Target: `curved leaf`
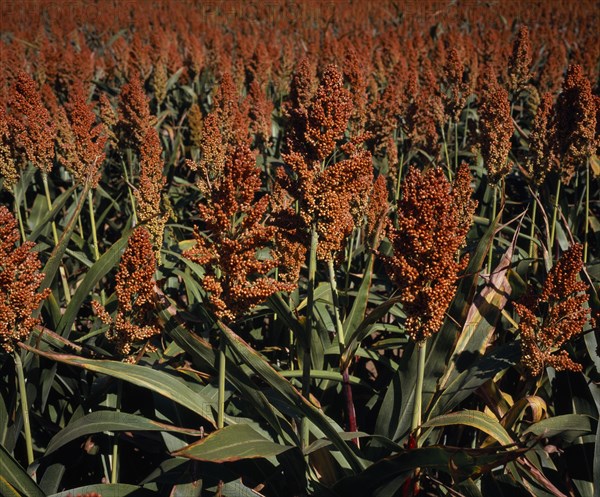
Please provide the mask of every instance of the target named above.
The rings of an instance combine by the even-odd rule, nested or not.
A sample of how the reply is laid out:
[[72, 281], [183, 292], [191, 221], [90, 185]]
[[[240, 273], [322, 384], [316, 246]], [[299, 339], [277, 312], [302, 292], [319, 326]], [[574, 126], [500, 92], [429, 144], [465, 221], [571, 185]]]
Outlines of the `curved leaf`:
[[[139, 365], [107, 360], [101, 360], [87, 359], [72, 355], [44, 352], [22, 344], [25, 349], [52, 360], [79, 367], [126, 381], [155, 392], [191, 410], [205, 419], [216, 427], [215, 415], [216, 411], [215, 403], [189, 387], [183, 381], [172, 375], [162, 371]], [[229, 423], [236, 421], [226, 416]]]
[[[43, 269], [44, 277], [40, 285], [40, 290], [50, 287], [56, 273], [60, 267], [61, 261], [70, 240], [71, 235], [77, 223], [77, 219], [85, 203], [87, 192], [89, 188], [89, 184], [86, 183], [80, 198], [71, 217], [68, 222], [60, 238], [58, 243], [53, 250]], [[34, 313], [34, 318], [39, 314], [39, 308]]]
[[590, 416], [582, 414], [565, 414], [546, 419], [534, 424], [524, 431], [524, 434], [533, 434], [538, 436], [547, 437], [563, 436], [570, 439], [573, 439], [583, 435], [593, 433], [591, 421], [592, 419]]
[[91, 291], [98, 282], [117, 264], [128, 241], [131, 230], [128, 230], [119, 240], [112, 245], [88, 271], [82, 282], [80, 283], [58, 325], [56, 333], [67, 337], [84, 301], [88, 298]]
[[247, 424], [229, 425], [212, 433], [206, 437], [172, 454], [174, 455], [202, 461], [221, 462], [230, 462], [243, 459], [273, 457], [295, 447], [281, 445], [265, 438]]
[[499, 421], [479, 411], [471, 410], [464, 411], [442, 415], [432, 419], [423, 424], [423, 428], [448, 426], [455, 425], [466, 425], [480, 430], [487, 434], [499, 442], [502, 446], [509, 446], [515, 443], [513, 439]]
[[39, 488], [35, 482], [10, 454], [0, 443], [0, 489], [3, 496], [6, 487], [6, 495], [15, 495], [14, 492], [18, 495], [24, 497], [45, 497], [44, 492]]
[[219, 326], [230, 346], [248, 366], [280, 396], [289, 406], [293, 407], [307, 417], [311, 422], [315, 423], [340, 451], [355, 472], [361, 471], [364, 467], [363, 463], [348, 444], [340, 438], [336, 430], [319, 410], [318, 410], [306, 399], [261, 356], [242, 339], [220, 321]]
[[120, 483], [116, 484], [102, 484], [88, 485], [63, 491], [62, 492], [50, 495], [47, 497], [70, 497], [95, 493], [102, 497], [157, 497], [159, 494], [155, 492], [136, 485]]
[[68, 425], [50, 440], [46, 452], [47, 455], [68, 443], [80, 437], [96, 433], [107, 431], [115, 432], [124, 431], [169, 431], [200, 436], [201, 432], [196, 430], [181, 428], [165, 424], [150, 420], [141, 416], [131, 414], [118, 411], [97, 411], [84, 416], [76, 420]]

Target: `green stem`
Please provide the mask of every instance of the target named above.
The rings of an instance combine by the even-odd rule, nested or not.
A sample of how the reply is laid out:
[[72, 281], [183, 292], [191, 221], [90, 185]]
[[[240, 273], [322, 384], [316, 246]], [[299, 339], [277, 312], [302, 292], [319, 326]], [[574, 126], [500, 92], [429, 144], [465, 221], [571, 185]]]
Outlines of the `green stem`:
[[455, 154], [455, 161], [454, 163], [455, 171], [458, 171], [459, 166], [459, 162], [458, 157], [459, 157], [458, 150], [458, 122], [454, 122], [454, 134]]
[[586, 178], [585, 187], [586, 191], [585, 202], [585, 216], [584, 237], [584, 241], [583, 260], [584, 264], [587, 263], [588, 253], [588, 242], [589, 220], [589, 207], [590, 199], [589, 195], [590, 187], [590, 162], [589, 157], [586, 164]]
[[448, 173], [448, 179], [451, 183], [452, 179], [452, 174], [447, 143], [446, 136], [443, 125], [440, 126], [443, 142], [443, 147], [446, 160], [446, 162]]
[[20, 231], [22, 242], [26, 241], [26, 236], [24, 228], [24, 225], [22, 217], [21, 211], [18, 205], [17, 206], [16, 197], [15, 200], [15, 209]]
[[137, 214], [135, 200], [131, 185], [127, 168], [127, 165], [124, 161], [122, 164], [126, 182], [127, 183], [128, 191], [132, 208], [133, 220], [135, 226], [137, 223]]
[[417, 376], [415, 390], [415, 394], [411, 427], [411, 431], [415, 432], [415, 437], [418, 437], [419, 433], [417, 431], [421, 424], [422, 416], [422, 400], [424, 377], [426, 353], [426, 347], [427, 343], [424, 339], [424, 341], [417, 343]]
[[[492, 186], [493, 191], [492, 210], [492, 216], [491, 218], [492, 222], [496, 218], [497, 202], [497, 185]], [[488, 256], [487, 267], [488, 274], [489, 274], [491, 278], [492, 268], [493, 244], [493, 237], [490, 243], [490, 245]]]
[[[85, 240], [85, 238], [82, 220], [80, 214], [77, 218], [78, 227], [80, 236], [82, 240]], [[73, 192], [74, 195], [76, 204], [79, 202], [78, 195], [76, 191]]]
[[[71, 295], [68, 283], [64, 266], [61, 263], [59, 270], [63, 287], [63, 291], [65, 296], [65, 300], [67, 304], [71, 302]], [[47, 206], [49, 213], [53, 207], [49, 188], [47, 174], [42, 172], [42, 176], [45, 194]], [[56, 223], [52, 220], [51, 225], [52, 233], [55, 246], [58, 246], [59, 242], [58, 234], [57, 232]]]
[[14, 358], [18, 381], [18, 385], [20, 396], [24, 430], [28, 465], [32, 464], [34, 460], [32, 439], [29, 415], [29, 409], [26, 388], [26, 384], [23, 369], [23, 365], [18, 351], [14, 351]]
[[95, 220], [92, 190], [90, 189], [87, 194], [88, 200], [88, 204], [90, 220], [92, 235], [95, 261], [98, 261], [100, 258], [98, 242], [97, 235], [97, 230]]
[[224, 416], [225, 394], [226, 359], [225, 352], [225, 342], [224, 337], [221, 336], [219, 342], [218, 365], [218, 402], [217, 425], [218, 430], [224, 428]]
[[[302, 394], [308, 401], [310, 396], [310, 386], [311, 380], [310, 376], [311, 362], [311, 354], [310, 347], [313, 324], [314, 298], [314, 294], [316, 271], [316, 255], [318, 243], [318, 233], [315, 221], [311, 226], [311, 239], [309, 257], [307, 291], [307, 306], [305, 324], [305, 338], [303, 358]], [[301, 422], [301, 430], [302, 450], [306, 449], [309, 444], [309, 420], [305, 415]]]
[[[42, 176], [45, 194], [48, 211], [51, 211], [53, 207], [51, 198], [50, 194], [48, 181], [46, 173], [42, 173]], [[57, 246], [59, 242], [56, 225], [53, 220], [51, 223], [53, 238], [55, 246]]]
[[398, 167], [398, 171], [396, 184], [395, 195], [395, 202], [397, 203], [399, 199], [400, 195], [401, 183], [402, 175], [402, 171], [404, 159], [404, 155], [405, 154], [401, 153], [400, 159]]
[[534, 250], [535, 244], [534, 239], [536, 223], [537, 205], [537, 192], [533, 192], [534, 197], [533, 204], [533, 210], [531, 218], [530, 240], [529, 251], [529, 258], [532, 259], [534, 255]]
[[552, 254], [554, 243], [556, 228], [557, 215], [559, 206], [559, 201], [561, 186], [561, 182], [560, 177], [557, 182], [557, 187], [555, 197], [553, 216], [551, 229], [551, 233], [549, 243], [549, 250], [550, 254]]
[[342, 322], [340, 318], [339, 305], [339, 299], [337, 289], [337, 284], [335, 276], [335, 269], [333, 264], [333, 260], [327, 260], [328, 268], [329, 281], [331, 289], [333, 302], [333, 308], [334, 320], [336, 327], [336, 331], [338, 336], [338, 340], [340, 349], [340, 353], [342, 353], [345, 343], [345, 339], [343, 326]]
[[[119, 458], [119, 454], [118, 435], [113, 435], [112, 459], [111, 472], [111, 484], [118, 484]], [[116, 411], [119, 412], [120, 410], [122, 394], [122, 384], [121, 380], [117, 380], [117, 390], [116, 407]]]
[[[342, 322], [340, 317], [339, 306], [339, 300], [335, 275], [335, 269], [333, 264], [333, 260], [328, 260], [328, 269], [330, 285], [332, 293], [334, 318], [339, 344], [340, 354], [344, 353], [345, 343], [345, 335]], [[353, 399], [352, 388], [350, 384], [348, 367], [345, 367], [342, 372], [343, 383], [342, 387], [345, 404], [348, 429], [349, 433], [357, 431], [356, 413]], [[358, 446], [359, 444], [358, 438], [353, 438], [353, 443]]]

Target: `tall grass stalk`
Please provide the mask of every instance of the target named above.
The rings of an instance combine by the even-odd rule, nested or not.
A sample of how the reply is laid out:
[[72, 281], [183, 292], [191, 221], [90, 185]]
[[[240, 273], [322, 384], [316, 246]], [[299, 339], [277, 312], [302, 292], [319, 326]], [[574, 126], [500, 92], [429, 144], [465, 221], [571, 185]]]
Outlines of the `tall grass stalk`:
[[[445, 156], [448, 174], [448, 180], [452, 183], [452, 169], [450, 160], [449, 155], [448, 147], [447, 138], [443, 125], [440, 126], [442, 136], [443, 144], [443, 148]], [[448, 136], [449, 138], [450, 123], [448, 123]]]
[[[113, 433], [113, 441], [111, 463], [111, 484], [118, 484], [119, 468], [119, 452], [118, 435]], [[121, 407], [122, 391], [122, 382], [119, 378], [117, 381], [117, 390], [116, 407], [116, 411], [119, 412]]]
[[422, 402], [423, 388], [425, 369], [425, 365], [427, 342], [425, 339], [424, 341], [417, 343], [417, 373], [413, 411], [411, 427], [411, 431], [415, 433], [415, 437], [418, 438], [419, 432], [419, 426], [421, 425], [422, 415]]
[[[497, 185], [492, 185], [492, 214], [491, 218], [492, 222], [496, 217], [497, 205]], [[494, 247], [493, 238], [492, 238], [489, 249], [488, 256], [487, 267], [487, 271], [491, 278], [492, 269], [493, 249]]]
[[529, 250], [528, 254], [530, 259], [534, 258], [535, 240], [534, 238], [536, 225], [537, 207], [537, 189], [532, 192], [533, 196], [533, 202], [531, 220], [530, 237]]
[[[59, 270], [63, 287], [63, 291], [65, 296], [65, 300], [67, 304], [71, 301], [71, 295], [68, 283], [66, 276], [66, 272], [63, 265], [61, 263]], [[48, 182], [48, 178], [46, 173], [42, 173], [42, 176], [45, 194], [47, 206], [49, 213], [53, 207]], [[56, 223], [52, 220], [51, 225], [53, 240], [56, 247], [59, 243], [58, 233], [57, 232]]]
[[218, 361], [218, 401], [217, 424], [217, 429], [222, 429], [224, 426], [224, 415], [225, 393], [226, 362], [225, 347], [225, 340], [223, 336], [220, 336], [219, 342]]
[[586, 164], [585, 199], [585, 215], [584, 238], [583, 261], [586, 265], [588, 256], [588, 247], [589, 225], [589, 208], [590, 198], [589, 194], [590, 188], [590, 161], [588, 157]]
[[[337, 285], [335, 275], [335, 269], [333, 264], [333, 260], [328, 260], [328, 266], [329, 280], [332, 294], [334, 319], [339, 343], [340, 354], [343, 353], [345, 346], [345, 334], [340, 314], [339, 298], [337, 289]], [[353, 400], [352, 389], [349, 380], [349, 375], [348, 366], [342, 371], [343, 383], [343, 392], [345, 404], [348, 427], [348, 431], [353, 432], [357, 431], [357, 427], [355, 409]], [[354, 438], [352, 442], [359, 446], [358, 438]]]
[[[311, 237], [309, 253], [308, 278], [307, 285], [307, 307], [305, 325], [305, 340], [302, 365], [303, 365], [302, 384], [302, 395], [308, 400], [310, 397], [310, 386], [311, 380], [310, 376], [311, 364], [311, 352], [310, 347], [313, 324], [314, 300], [314, 294], [316, 271], [318, 236], [316, 222], [311, 223]], [[301, 422], [301, 432], [302, 450], [306, 449], [309, 444], [309, 420], [305, 415]]]
[[14, 208], [15, 210], [21, 236], [22, 241], [26, 241], [26, 236], [24, 228], [24, 225], [20, 208], [19, 207], [15, 197]]
[[21, 360], [19, 351], [14, 351], [14, 358], [21, 404], [21, 408], [23, 417], [23, 423], [25, 440], [28, 466], [32, 464], [34, 460], [33, 451], [33, 447], [29, 414], [29, 407], [24, 373], [23, 368], [23, 364]]
[[557, 217], [559, 205], [559, 201], [561, 186], [561, 181], [558, 177], [554, 205], [552, 223], [551, 228], [551, 232], [549, 242], [549, 251], [551, 255], [553, 251], [554, 243], [556, 228]]
[[133, 223], [134, 227], [137, 223], [137, 216], [136, 205], [131, 183], [130, 180], [126, 162], [123, 160], [122, 165], [126, 183], [128, 188], [128, 192], [131, 204], [132, 209]]

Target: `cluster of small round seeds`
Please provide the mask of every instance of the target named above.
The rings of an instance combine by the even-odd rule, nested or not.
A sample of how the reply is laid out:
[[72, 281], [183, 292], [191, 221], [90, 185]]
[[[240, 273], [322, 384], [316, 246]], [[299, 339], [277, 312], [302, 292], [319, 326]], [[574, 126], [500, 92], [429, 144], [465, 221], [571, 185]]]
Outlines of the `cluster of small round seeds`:
[[388, 237], [393, 244], [394, 256], [384, 258], [390, 278], [400, 291], [403, 307], [407, 316], [405, 327], [407, 333], [414, 341], [423, 341], [440, 329], [447, 309], [455, 293], [455, 282], [466, 261], [458, 262], [457, 257], [458, 250], [463, 246], [475, 206], [474, 202], [470, 199], [471, 191], [467, 181], [468, 171], [464, 165], [453, 186], [449, 183], [439, 167], [422, 172], [411, 166], [403, 183], [403, 196], [398, 205], [398, 227], [390, 229]]
[[54, 142], [56, 134], [56, 130], [51, 117], [47, 109], [44, 105], [35, 83], [27, 73], [21, 72], [18, 77], [12, 90], [11, 103], [11, 114], [7, 117], [16, 152], [43, 172], [48, 173], [51, 169], [54, 156]]
[[511, 169], [512, 165], [508, 159], [511, 146], [511, 140], [514, 130], [508, 93], [498, 82], [495, 74], [491, 70], [481, 91], [481, 100], [478, 111], [479, 117], [479, 135], [478, 140], [485, 167], [488, 173], [489, 181], [493, 184], [498, 183]]
[[123, 254], [116, 277], [117, 314], [114, 318], [97, 302], [92, 303], [95, 313], [106, 324], [110, 324], [110, 329], [106, 335], [109, 341], [113, 343], [117, 352], [128, 360], [134, 344], [145, 341], [156, 335], [160, 334], [160, 329], [152, 312], [154, 308], [156, 298], [154, 288], [155, 283], [154, 276], [157, 264], [152, 245], [150, 233], [144, 226], [138, 226], [131, 235], [128, 246]]
[[563, 370], [580, 371], [582, 367], [573, 361], [565, 350], [561, 350], [565, 343], [582, 333], [585, 326], [590, 320], [590, 310], [584, 306], [589, 297], [587, 293], [588, 286], [577, 278], [583, 268], [582, 253], [582, 244], [574, 244], [560, 259], [550, 271], [538, 297], [528, 295], [519, 303], [515, 303], [515, 308], [520, 318], [519, 327], [521, 342], [522, 355], [520, 364], [527, 375], [534, 377], [539, 375], [545, 366], [551, 366], [559, 371]]
[[585, 76], [580, 65], [574, 64], [569, 67], [562, 86], [562, 90], [557, 99], [555, 117], [556, 140], [557, 154], [560, 158], [561, 178], [564, 184], [568, 184], [575, 173], [576, 169], [585, 164], [587, 158], [593, 154], [597, 146], [596, 125], [596, 101], [592, 92], [590, 81]]
[[39, 270], [41, 266], [37, 252], [32, 251], [34, 242], [25, 242], [18, 246], [19, 234], [15, 218], [5, 206], [0, 206], [0, 347], [10, 354], [14, 349], [16, 342], [24, 340], [28, 337], [34, 327], [39, 323], [39, 319], [32, 317], [32, 314], [49, 294], [51, 290], [47, 289], [40, 292], [39, 288], [44, 276]]

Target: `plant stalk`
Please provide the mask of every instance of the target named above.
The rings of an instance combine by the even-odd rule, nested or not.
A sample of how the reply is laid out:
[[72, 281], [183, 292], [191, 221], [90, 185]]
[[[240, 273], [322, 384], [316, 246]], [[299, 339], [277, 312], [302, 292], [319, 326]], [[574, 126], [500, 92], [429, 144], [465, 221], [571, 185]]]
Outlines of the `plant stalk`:
[[418, 359], [417, 368], [417, 374], [413, 412], [411, 427], [411, 431], [415, 433], [415, 438], [418, 438], [422, 417], [422, 401], [424, 377], [427, 341], [424, 341], [417, 343], [417, 361]]
[[[60, 264], [59, 270], [63, 287], [64, 294], [66, 303], [70, 303], [71, 299], [71, 295], [66, 275], [65, 269], [62, 263]], [[42, 172], [42, 176], [45, 194], [47, 206], [49, 213], [53, 207], [49, 188], [47, 174]], [[57, 231], [56, 224], [53, 219], [51, 223], [51, 227], [55, 246], [59, 246], [59, 240]]]
[[16, 197], [15, 200], [15, 207], [16, 215], [18, 222], [20, 232], [21, 236], [23, 242], [26, 241], [26, 236], [24, 228], [24, 225], [21, 212], [19, 207], [17, 204]]
[[533, 210], [531, 218], [530, 240], [529, 251], [528, 255], [530, 259], [533, 259], [534, 253], [535, 244], [534, 239], [536, 225], [537, 203], [537, 192], [533, 192], [534, 197], [533, 204]]
[[92, 190], [90, 189], [87, 194], [90, 220], [93, 242], [94, 253], [95, 261], [98, 261], [100, 258], [98, 243], [96, 226], [94, 212], [93, 198], [92, 194]]
[[588, 157], [586, 165], [586, 178], [585, 187], [586, 191], [585, 200], [585, 217], [584, 236], [584, 240], [583, 261], [585, 265], [587, 263], [588, 253], [588, 246], [589, 224], [589, 208], [590, 198], [589, 194], [590, 188], [590, 161]]
[[443, 147], [446, 160], [448, 175], [448, 179], [451, 183], [452, 181], [452, 170], [450, 161], [449, 157], [448, 146], [446, 136], [446, 134], [444, 130], [444, 126], [443, 123], [440, 127], [442, 136], [443, 143]]
[[32, 464], [34, 460], [32, 439], [29, 415], [29, 410], [23, 366], [19, 352], [15, 350], [14, 354], [14, 358], [17, 375], [21, 406], [26, 447], [27, 459], [28, 465]]
[[[333, 302], [333, 311], [339, 345], [341, 355], [345, 347], [345, 334], [339, 311], [339, 298], [337, 290], [337, 283], [335, 277], [335, 269], [333, 264], [333, 260], [328, 260], [328, 270]], [[345, 367], [342, 372], [343, 382], [342, 389], [344, 397], [346, 409], [346, 413], [348, 424], [348, 432], [357, 432], [356, 414], [353, 399], [352, 389], [349, 380], [349, 368]], [[359, 441], [357, 437], [351, 440], [359, 447]]]
[[[492, 222], [496, 217], [497, 203], [497, 186], [493, 184], [492, 189], [493, 193], [492, 208], [492, 214], [491, 218]], [[492, 269], [493, 247], [493, 237], [490, 246], [488, 256], [487, 267], [487, 271], [491, 278]]]
[[[118, 484], [119, 460], [119, 454], [118, 435], [113, 433], [113, 439], [111, 473], [111, 484]], [[117, 389], [116, 408], [117, 412], [120, 411], [122, 395], [122, 381], [117, 379]]]
[[[318, 233], [315, 221], [311, 225], [311, 238], [309, 254], [308, 276], [307, 289], [307, 306], [305, 324], [305, 340], [303, 357], [302, 394], [308, 401], [310, 397], [310, 386], [311, 380], [310, 376], [311, 364], [311, 353], [310, 346], [313, 323], [315, 276], [316, 278], [316, 255], [318, 243]], [[301, 422], [301, 431], [302, 449], [305, 450], [309, 444], [309, 420], [305, 415]]]
[[221, 336], [219, 342], [218, 365], [218, 402], [217, 425], [218, 430], [224, 428], [224, 415], [225, 393], [226, 360], [225, 351], [225, 341], [223, 336]]
[[560, 177], [557, 182], [557, 187], [555, 197], [553, 216], [551, 229], [551, 233], [549, 243], [549, 251], [551, 255], [553, 251], [554, 243], [556, 228], [557, 215], [559, 206], [559, 201], [561, 186], [561, 182]]

